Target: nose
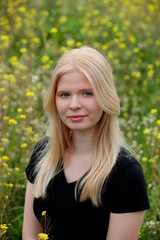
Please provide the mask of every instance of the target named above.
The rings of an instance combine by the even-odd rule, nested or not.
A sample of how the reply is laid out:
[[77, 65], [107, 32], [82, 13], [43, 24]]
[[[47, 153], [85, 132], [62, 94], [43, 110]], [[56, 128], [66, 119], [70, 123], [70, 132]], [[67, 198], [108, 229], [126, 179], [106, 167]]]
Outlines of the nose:
[[70, 103], [69, 108], [69, 109], [73, 110], [77, 110], [77, 109], [81, 108], [81, 104], [77, 96], [73, 96]]

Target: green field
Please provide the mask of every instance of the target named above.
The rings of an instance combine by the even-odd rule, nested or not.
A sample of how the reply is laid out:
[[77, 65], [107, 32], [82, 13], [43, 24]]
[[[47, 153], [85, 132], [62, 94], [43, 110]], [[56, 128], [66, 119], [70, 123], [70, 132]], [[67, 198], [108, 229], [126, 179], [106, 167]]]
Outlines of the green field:
[[115, 84], [120, 98], [121, 106], [121, 113], [119, 117], [121, 128], [129, 144], [135, 152], [135, 156], [140, 162], [143, 168], [147, 184], [151, 209], [146, 212], [145, 219], [139, 236], [140, 240], [160, 240], [160, 234], [160, 26], [160, 0], [154, 0], [75, 0], [40, 0], [36, 1], [22, 0], [0, 0], [0, 7], [0, 239], [9, 240], [21, 239], [21, 233], [23, 217], [23, 210], [26, 182], [25, 169], [36, 142], [44, 136], [49, 134], [42, 106], [43, 97], [49, 83], [53, 69], [58, 59], [62, 54], [70, 49], [84, 45], [94, 47], [104, 55], [110, 63], [113, 71]]

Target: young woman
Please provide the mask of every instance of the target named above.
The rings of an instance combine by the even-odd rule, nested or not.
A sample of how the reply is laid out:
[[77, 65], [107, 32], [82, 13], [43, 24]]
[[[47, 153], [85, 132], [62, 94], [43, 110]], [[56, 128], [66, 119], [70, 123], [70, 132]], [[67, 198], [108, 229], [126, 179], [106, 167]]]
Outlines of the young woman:
[[29, 163], [26, 170], [28, 180], [26, 192], [23, 228], [23, 240], [33, 240], [37, 239], [37, 234], [41, 232], [48, 234], [49, 239], [62, 240], [137, 240], [146, 209], [150, 209], [146, 189], [146, 185], [142, 169], [140, 165], [132, 154], [121, 133], [118, 123], [118, 116], [120, 113], [120, 104], [116, 91], [110, 67], [107, 61], [99, 52], [89, 47], [82, 47], [80, 48], [71, 50], [62, 56], [55, 69], [48, 89], [44, 99], [44, 108], [45, 112], [48, 116], [50, 125], [50, 137], [46, 137], [37, 143], [33, 152]]

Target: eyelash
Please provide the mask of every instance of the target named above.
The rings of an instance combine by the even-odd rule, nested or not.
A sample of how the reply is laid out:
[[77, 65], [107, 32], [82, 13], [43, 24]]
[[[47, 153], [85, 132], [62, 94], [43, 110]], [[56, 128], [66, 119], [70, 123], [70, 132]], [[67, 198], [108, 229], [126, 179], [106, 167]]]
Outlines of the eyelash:
[[[82, 94], [82, 95], [86, 96], [89, 97], [87, 96], [92, 96], [93, 94], [91, 92], [85, 92], [83, 93]], [[65, 98], [69, 96], [69, 94], [67, 93], [63, 93], [59, 95], [61, 96], [59, 97]], [[88, 94], [89, 93], [89, 95], [84, 95], [87, 94]], [[66, 95], [68, 96], [65, 96]]]

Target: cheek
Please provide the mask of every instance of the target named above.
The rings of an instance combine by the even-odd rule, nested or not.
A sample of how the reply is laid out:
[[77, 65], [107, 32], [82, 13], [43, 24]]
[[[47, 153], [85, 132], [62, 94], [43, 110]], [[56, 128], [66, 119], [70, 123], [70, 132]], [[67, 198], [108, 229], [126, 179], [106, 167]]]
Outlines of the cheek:
[[67, 103], [63, 101], [64, 102], [60, 101], [62, 100], [56, 99], [56, 104], [57, 110], [60, 116], [61, 116], [66, 113], [66, 112], [68, 108], [68, 107]]

